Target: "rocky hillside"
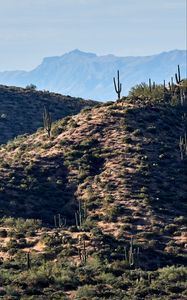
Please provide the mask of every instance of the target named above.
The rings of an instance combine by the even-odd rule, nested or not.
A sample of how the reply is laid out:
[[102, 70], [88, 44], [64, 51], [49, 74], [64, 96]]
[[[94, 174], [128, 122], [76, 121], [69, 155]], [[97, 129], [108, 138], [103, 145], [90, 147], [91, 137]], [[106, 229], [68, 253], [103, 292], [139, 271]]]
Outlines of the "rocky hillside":
[[17, 299], [74, 299], [78, 300], [93, 299], [138, 300], [149, 299], [180, 299], [186, 299], [185, 281], [186, 247], [187, 240], [186, 229], [186, 209], [187, 187], [186, 156], [181, 156], [179, 140], [184, 133], [184, 122], [182, 118], [184, 107], [153, 99], [146, 100], [129, 97], [115, 103], [108, 103], [91, 109], [87, 108], [77, 115], [60, 120], [53, 124], [51, 139], [42, 128], [32, 135], [20, 137], [0, 148], [0, 243], [0, 257], [1, 267], [0, 294], [7, 300], [11, 296]]
[[[24, 136], [16, 139], [1, 148], [0, 153], [1, 166], [0, 173], [0, 198], [1, 214], [17, 217], [31, 217], [41, 219], [48, 223], [52, 223], [54, 214], [60, 213], [66, 218], [69, 225], [75, 224], [75, 212], [80, 202], [89, 220], [97, 220], [99, 227], [116, 235], [120, 235], [123, 230], [135, 234], [141, 239], [144, 232], [151, 235], [156, 233], [155, 237], [159, 237], [160, 229], [165, 226], [171, 226], [172, 231], [178, 228], [173, 219], [183, 217], [186, 206], [185, 201], [187, 194], [185, 160], [181, 160], [179, 146], [179, 138], [183, 133], [184, 128], [181, 119], [181, 113], [180, 108], [166, 104], [146, 103], [127, 99], [120, 103], [116, 103], [85, 110], [76, 116], [63, 119], [54, 124], [52, 130], [52, 137], [49, 139], [44, 131], [40, 130], [30, 136]], [[175, 238], [180, 240], [180, 230]]]
[[36, 131], [38, 128], [43, 126], [43, 116], [44, 106], [48, 109], [51, 114], [53, 122], [54, 121], [66, 116], [76, 114], [81, 111], [84, 107], [91, 107], [99, 103], [92, 101], [87, 101], [80, 98], [73, 98], [69, 96], [64, 96], [59, 94], [51, 93], [44, 91], [37, 91], [30, 88], [27, 89], [7, 86], [0, 85], [0, 144], [6, 143], [11, 139], [19, 135], [27, 133], [30, 134]]

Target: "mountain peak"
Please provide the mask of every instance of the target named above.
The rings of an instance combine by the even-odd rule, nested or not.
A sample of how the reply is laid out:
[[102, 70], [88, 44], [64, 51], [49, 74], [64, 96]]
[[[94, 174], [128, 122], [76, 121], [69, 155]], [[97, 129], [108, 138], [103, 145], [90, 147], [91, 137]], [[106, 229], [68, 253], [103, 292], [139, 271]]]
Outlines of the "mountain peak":
[[122, 57], [110, 55], [97, 55], [93, 53], [81, 51], [78, 48], [58, 56], [48, 57], [44, 59], [40, 65], [30, 72], [0, 72], [0, 83], [6, 85], [14, 85], [24, 87], [32, 83], [36, 85], [40, 90], [46, 89], [55, 92], [77, 97], [77, 96], [88, 99], [95, 99], [101, 101], [103, 101], [116, 98], [112, 79], [116, 74], [117, 70], [120, 70], [120, 80], [123, 84], [122, 94], [127, 95], [130, 89], [138, 83], [145, 82], [150, 78], [158, 84], [163, 83], [163, 78], [168, 82], [176, 71], [177, 65], [180, 65], [182, 78], [186, 77], [186, 50], [173, 50], [168, 52], [164, 52], [149, 56], [129, 57]]
[[75, 49], [65, 54], [66, 55], [74, 55], [78, 56], [91, 57], [96, 57], [97, 55], [95, 53], [87, 52], [82, 51], [78, 49]]

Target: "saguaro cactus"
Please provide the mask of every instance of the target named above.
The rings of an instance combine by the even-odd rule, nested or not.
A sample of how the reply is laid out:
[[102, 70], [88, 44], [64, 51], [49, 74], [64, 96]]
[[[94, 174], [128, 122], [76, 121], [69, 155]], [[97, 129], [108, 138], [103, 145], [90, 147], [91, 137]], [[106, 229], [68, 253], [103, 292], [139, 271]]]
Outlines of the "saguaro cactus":
[[62, 218], [61, 215], [61, 214], [56, 214], [58, 215], [54, 215], [54, 226], [57, 227], [61, 228], [66, 226], [66, 218]]
[[57, 219], [55, 214], [54, 217], [54, 226], [57, 227]]
[[184, 137], [182, 137], [180, 136], [179, 146], [180, 150], [180, 154], [181, 160], [183, 160], [185, 155], [186, 157], [187, 155], [187, 136], [185, 131]]
[[49, 112], [46, 108], [47, 107], [44, 107], [43, 120], [44, 128], [47, 132], [49, 139], [51, 135], [51, 131], [52, 121], [51, 114]]
[[148, 87], [149, 85], [149, 91], [152, 92], [152, 90], [156, 88], [156, 84], [154, 80], [152, 84], [151, 78], [149, 78], [149, 82]]
[[87, 251], [86, 246], [85, 240], [83, 240], [83, 245], [82, 245], [83, 247], [80, 246], [79, 250], [78, 248], [79, 256], [80, 260], [82, 265], [85, 265], [87, 261], [88, 255]]
[[26, 255], [27, 259], [27, 269], [29, 270], [31, 267], [31, 263], [30, 254], [31, 253], [27, 252], [27, 257]]
[[175, 73], [175, 76], [176, 82], [178, 85], [181, 81], [180, 71], [180, 67], [178, 64], [177, 73]]
[[116, 83], [115, 76], [113, 79], [115, 90], [118, 96], [118, 100], [120, 100], [121, 96], [120, 97], [122, 89], [122, 84], [120, 83], [119, 74], [119, 69], [117, 72], [117, 85]]
[[75, 212], [75, 216], [76, 226], [78, 229], [81, 229], [82, 225], [83, 218], [82, 211], [82, 207], [80, 199], [78, 203], [79, 203], [79, 204], [77, 212]]
[[151, 78], [149, 78], [149, 90], [151, 93], [152, 89], [152, 85]]
[[174, 87], [173, 77], [171, 77], [171, 82], [172, 92]]
[[127, 263], [130, 268], [135, 267], [139, 267], [139, 257], [140, 251], [139, 247], [137, 248], [134, 247], [133, 243], [133, 239], [131, 236], [130, 246], [129, 244], [129, 249], [127, 249], [127, 247], [124, 248], [125, 252], [125, 259]]

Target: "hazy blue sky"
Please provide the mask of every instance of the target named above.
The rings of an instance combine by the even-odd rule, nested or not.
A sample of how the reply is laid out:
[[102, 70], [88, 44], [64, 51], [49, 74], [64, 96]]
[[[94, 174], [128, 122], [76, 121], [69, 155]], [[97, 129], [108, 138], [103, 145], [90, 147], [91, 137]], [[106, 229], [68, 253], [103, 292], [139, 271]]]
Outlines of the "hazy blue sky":
[[43, 57], [59, 55], [77, 48], [84, 51], [93, 52], [100, 54], [106, 54], [110, 53], [123, 56], [136, 55], [146, 55], [153, 54], [173, 49], [186, 49], [185, 35], [186, 11], [186, 0], [0, 0], [0, 71], [4, 70], [19, 69], [31, 69], [40, 63]]

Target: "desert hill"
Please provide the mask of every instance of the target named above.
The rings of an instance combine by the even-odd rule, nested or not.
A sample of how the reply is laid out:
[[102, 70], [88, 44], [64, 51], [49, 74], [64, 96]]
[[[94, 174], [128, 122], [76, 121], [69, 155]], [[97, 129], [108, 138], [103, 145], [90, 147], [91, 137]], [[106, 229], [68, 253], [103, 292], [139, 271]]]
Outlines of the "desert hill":
[[179, 146], [179, 139], [183, 134], [184, 126], [181, 120], [181, 112], [179, 108], [168, 104], [128, 99], [118, 103], [109, 104], [90, 109], [86, 109], [77, 115], [60, 120], [53, 125], [51, 139], [48, 138], [45, 131], [41, 129], [31, 136], [22, 136], [1, 147], [0, 152], [1, 167], [0, 172], [0, 182], [1, 186], [0, 195], [1, 214], [17, 217], [29, 217], [41, 219], [48, 223], [53, 222], [53, 215], [60, 213], [66, 218], [69, 225], [75, 223], [75, 214], [79, 201], [86, 211], [89, 219], [97, 219], [99, 227], [117, 235], [127, 221], [129, 230], [141, 236], [141, 231], [152, 232], [154, 224], [171, 225], [176, 217], [184, 216], [186, 207], [185, 200], [187, 195], [185, 159], [181, 161], [181, 156]]
[[87, 107], [91, 107], [99, 102], [87, 101], [80, 98], [73, 98], [69, 96], [64, 96], [59, 94], [51, 93], [47, 91], [38, 91], [31, 88], [22, 88], [6, 86], [0, 85], [0, 144], [5, 143], [17, 136], [25, 133], [30, 134], [36, 131], [39, 127], [43, 127], [43, 116], [44, 106], [48, 109], [51, 114], [53, 121], [60, 119], [68, 115], [72, 115], [78, 113], [82, 108]]
[[91, 299], [95, 300], [160, 299], [185, 299], [186, 295], [185, 282], [186, 271], [184, 266], [186, 262], [186, 206], [187, 188], [186, 155], [180, 151], [179, 142], [184, 133], [185, 126], [183, 116], [185, 107], [178, 104], [165, 101], [161, 98], [153, 98], [132, 95], [119, 101], [84, 109], [79, 114], [56, 121], [52, 128], [51, 137], [42, 129], [29, 136], [21, 136], [0, 147], [0, 239], [1, 283], [0, 294], [6, 299], [11, 296], [17, 299], [73, 299], [80, 300]]

